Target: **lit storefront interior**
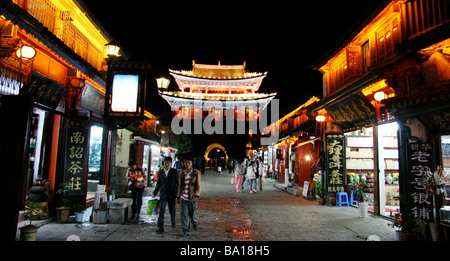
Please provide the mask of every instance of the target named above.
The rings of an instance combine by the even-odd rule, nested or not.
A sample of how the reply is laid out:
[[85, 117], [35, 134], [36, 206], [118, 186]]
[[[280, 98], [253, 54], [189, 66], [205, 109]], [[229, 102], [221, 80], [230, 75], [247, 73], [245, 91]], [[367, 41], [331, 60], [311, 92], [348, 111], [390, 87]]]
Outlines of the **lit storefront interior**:
[[[442, 166], [444, 170], [444, 173], [450, 173], [450, 135], [442, 135], [441, 138], [442, 159]], [[450, 206], [450, 180], [448, 181], [447, 181], [445, 185], [446, 193], [446, 200], [444, 203], [445, 206]]]
[[[347, 184], [356, 183], [363, 181], [367, 186], [365, 190], [369, 198], [369, 211], [374, 211], [374, 191], [378, 185], [379, 193], [380, 214], [388, 217], [392, 213], [398, 212], [399, 206], [399, 167], [397, 143], [397, 129], [398, 127], [396, 122], [389, 123], [377, 126], [378, 161], [377, 162], [374, 148], [373, 127], [363, 128], [359, 130], [345, 133], [346, 141], [346, 160]], [[378, 163], [379, 174], [378, 179], [374, 179], [374, 164]], [[379, 180], [379, 184], [374, 184], [374, 180]]]
[[89, 164], [88, 181], [88, 185], [86, 197], [87, 200], [93, 198], [97, 190], [97, 186], [101, 178], [101, 151], [103, 130], [102, 126], [97, 124], [93, 124], [90, 129], [89, 154]]

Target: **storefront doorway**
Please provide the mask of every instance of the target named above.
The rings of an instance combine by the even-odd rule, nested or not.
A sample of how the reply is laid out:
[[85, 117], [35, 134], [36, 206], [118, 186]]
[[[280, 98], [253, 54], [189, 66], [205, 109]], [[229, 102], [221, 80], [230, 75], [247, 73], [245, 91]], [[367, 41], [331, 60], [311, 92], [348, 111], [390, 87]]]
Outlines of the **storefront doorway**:
[[93, 123], [90, 129], [89, 157], [89, 163], [88, 182], [88, 186], [87, 190], [86, 199], [94, 198], [95, 194], [97, 190], [97, 186], [100, 182], [102, 180], [101, 175], [101, 160], [102, 144], [103, 128], [101, 125]]
[[[399, 211], [399, 184], [398, 180], [399, 174], [397, 131], [398, 126], [396, 122], [377, 126], [377, 139], [375, 143], [373, 135], [373, 127], [363, 128], [361, 130], [345, 133], [346, 141], [346, 162], [347, 184], [364, 181], [367, 185], [365, 191], [369, 198], [369, 211], [374, 211], [374, 205], [379, 204], [381, 215], [390, 216], [391, 212], [394, 213]], [[375, 153], [374, 144], [378, 145], [378, 165], [379, 173], [378, 179], [374, 179], [375, 159]], [[374, 198], [374, 192], [377, 187], [379, 190], [379, 198]], [[375, 185], [375, 180], [379, 181]]]

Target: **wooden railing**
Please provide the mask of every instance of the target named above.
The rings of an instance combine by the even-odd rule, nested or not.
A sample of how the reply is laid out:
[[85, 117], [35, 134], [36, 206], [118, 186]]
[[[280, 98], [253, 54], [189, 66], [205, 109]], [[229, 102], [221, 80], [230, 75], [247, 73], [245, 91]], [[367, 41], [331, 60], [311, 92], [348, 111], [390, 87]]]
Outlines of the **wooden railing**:
[[101, 69], [103, 58], [102, 52], [95, 47], [84, 34], [81, 33], [72, 23], [71, 10], [61, 10], [50, 0], [12, 0], [12, 2], [18, 5], [40, 22], [51, 32], [76, 53], [98, 70]]

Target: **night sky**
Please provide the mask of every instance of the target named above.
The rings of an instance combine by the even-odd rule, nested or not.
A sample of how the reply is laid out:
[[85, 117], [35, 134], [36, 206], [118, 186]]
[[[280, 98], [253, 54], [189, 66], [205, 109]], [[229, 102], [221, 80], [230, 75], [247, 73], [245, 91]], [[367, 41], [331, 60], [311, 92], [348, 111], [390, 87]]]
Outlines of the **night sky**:
[[[242, 64], [245, 60], [248, 72], [269, 72], [258, 92], [266, 93], [277, 92], [277, 97], [280, 101], [280, 117], [307, 101], [313, 94], [322, 98], [322, 81], [320, 73], [309, 68], [333, 49], [382, 1], [378, 0], [312, 1], [156, 1], [135, 1], [85, 0], [84, 2], [92, 15], [108, 33], [113, 38], [119, 42], [125, 55], [131, 60], [150, 61], [155, 76], [169, 76], [167, 69], [188, 70], [192, 69], [192, 59], [197, 63], [216, 64], [220, 61], [224, 65]], [[149, 92], [151, 96], [156, 95], [156, 84], [152, 80]], [[176, 90], [176, 83], [172, 81], [169, 89]], [[151, 97], [152, 105], [155, 97]]]

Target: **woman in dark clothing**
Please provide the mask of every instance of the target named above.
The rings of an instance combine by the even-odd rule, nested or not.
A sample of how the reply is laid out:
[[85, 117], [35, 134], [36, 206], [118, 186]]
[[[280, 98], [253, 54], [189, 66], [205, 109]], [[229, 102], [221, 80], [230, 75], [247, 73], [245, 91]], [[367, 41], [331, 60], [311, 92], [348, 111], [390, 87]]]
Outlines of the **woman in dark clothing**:
[[142, 198], [145, 187], [147, 176], [145, 172], [142, 168], [138, 166], [135, 160], [130, 160], [128, 163], [127, 177], [129, 181], [130, 187], [132, 194], [132, 217], [139, 218], [140, 211], [142, 204]]

